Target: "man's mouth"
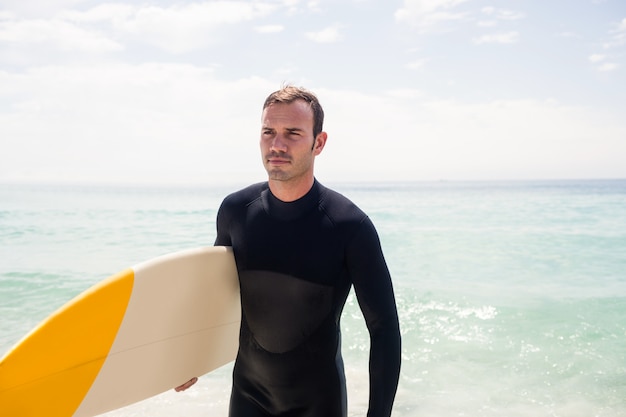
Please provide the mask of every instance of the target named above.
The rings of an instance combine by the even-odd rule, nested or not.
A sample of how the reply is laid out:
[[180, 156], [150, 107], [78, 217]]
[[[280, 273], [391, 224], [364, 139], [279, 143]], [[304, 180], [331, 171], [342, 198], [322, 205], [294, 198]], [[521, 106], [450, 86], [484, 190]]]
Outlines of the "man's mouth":
[[268, 163], [272, 165], [282, 165], [289, 164], [290, 162], [290, 158], [280, 157], [271, 155], [267, 157], [267, 159]]

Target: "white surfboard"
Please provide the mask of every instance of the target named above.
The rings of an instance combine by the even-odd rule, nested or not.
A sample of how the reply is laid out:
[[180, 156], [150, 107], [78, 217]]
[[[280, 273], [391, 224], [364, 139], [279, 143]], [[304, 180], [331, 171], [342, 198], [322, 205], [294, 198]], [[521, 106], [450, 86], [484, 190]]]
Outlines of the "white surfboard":
[[99, 414], [125, 406], [174, 388], [195, 376], [200, 376], [233, 360], [236, 355], [240, 322], [240, 302], [238, 278], [232, 250], [226, 247], [207, 247], [178, 252], [153, 259], [110, 277], [81, 294], [54, 313], [27, 335], [0, 360], [0, 415], [9, 417], [85, 417]]

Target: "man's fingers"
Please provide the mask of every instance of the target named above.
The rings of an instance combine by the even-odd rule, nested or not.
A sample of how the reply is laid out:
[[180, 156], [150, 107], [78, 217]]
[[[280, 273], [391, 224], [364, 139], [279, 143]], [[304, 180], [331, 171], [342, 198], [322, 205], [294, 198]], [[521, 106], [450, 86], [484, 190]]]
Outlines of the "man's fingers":
[[196, 383], [198, 379], [196, 376], [185, 383], [175, 388], [175, 391], [178, 392], [184, 391]]

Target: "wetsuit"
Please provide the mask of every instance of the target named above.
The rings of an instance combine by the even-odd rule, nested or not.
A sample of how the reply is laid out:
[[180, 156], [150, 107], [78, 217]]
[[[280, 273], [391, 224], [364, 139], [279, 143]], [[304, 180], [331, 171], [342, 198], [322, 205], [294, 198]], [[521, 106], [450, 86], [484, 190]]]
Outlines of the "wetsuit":
[[370, 400], [368, 416], [389, 416], [397, 387], [400, 365], [400, 334], [391, 280], [381, 249], [378, 236], [369, 218], [346, 198], [316, 182], [305, 196], [295, 202], [285, 203], [273, 196], [266, 183], [253, 185], [226, 197], [218, 211], [216, 245], [232, 246], [240, 278], [242, 309], [242, 318], [239, 349], [234, 368], [230, 410], [230, 417], [282, 416], [315, 417], [343, 417], [347, 415], [345, 378], [340, 348], [340, 316], [352, 284], [371, 336], [370, 365]]

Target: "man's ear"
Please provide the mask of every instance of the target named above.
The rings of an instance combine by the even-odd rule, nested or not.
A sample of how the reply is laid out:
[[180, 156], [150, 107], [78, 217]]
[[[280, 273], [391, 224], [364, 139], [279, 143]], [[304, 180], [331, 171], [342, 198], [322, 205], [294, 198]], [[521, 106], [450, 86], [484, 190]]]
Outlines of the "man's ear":
[[325, 146], [327, 139], [327, 133], [325, 132], [320, 132], [317, 136], [314, 144], [313, 151], [315, 155], [319, 155], [322, 151]]

